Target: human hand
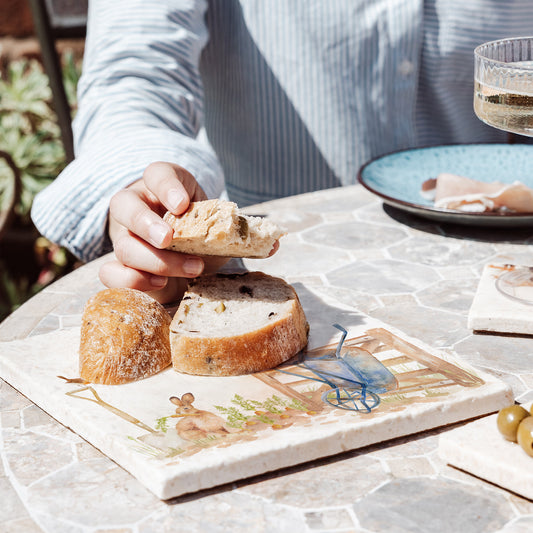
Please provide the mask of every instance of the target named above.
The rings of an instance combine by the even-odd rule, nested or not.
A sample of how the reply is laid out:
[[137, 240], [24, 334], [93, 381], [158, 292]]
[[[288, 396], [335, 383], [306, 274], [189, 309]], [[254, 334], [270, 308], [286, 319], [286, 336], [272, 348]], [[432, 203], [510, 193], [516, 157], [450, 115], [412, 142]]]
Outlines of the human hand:
[[116, 260], [103, 264], [98, 275], [106, 287], [128, 287], [151, 293], [155, 298], [163, 303], [178, 299], [186, 288], [188, 278], [196, 277], [205, 270], [214, 271], [227, 260], [222, 258], [203, 258], [179, 253], [165, 249], [171, 242], [173, 233], [172, 228], [161, 218], [167, 210], [176, 215], [183, 213], [189, 206], [190, 201], [199, 201], [207, 198], [204, 192], [190, 173], [180, 166], [170, 163], [159, 162], [151, 164], [146, 168], [142, 179], [115, 194], [110, 202], [108, 231], [113, 244]]

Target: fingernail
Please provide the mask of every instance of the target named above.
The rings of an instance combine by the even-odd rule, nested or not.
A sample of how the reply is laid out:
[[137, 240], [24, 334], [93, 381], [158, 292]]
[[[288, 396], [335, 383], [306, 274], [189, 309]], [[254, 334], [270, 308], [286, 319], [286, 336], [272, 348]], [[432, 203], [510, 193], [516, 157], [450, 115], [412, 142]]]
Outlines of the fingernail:
[[152, 243], [156, 246], [161, 246], [169, 230], [167, 226], [157, 223], [155, 223], [149, 226], [149, 236]]
[[176, 189], [172, 189], [168, 191], [167, 198], [168, 203], [172, 211], [179, 211], [180, 209], [185, 207], [186, 199], [181, 191]]
[[150, 282], [153, 287], [160, 288], [164, 287], [167, 283], [167, 279], [166, 277], [158, 276], [155, 275], [150, 277]]
[[202, 260], [198, 259], [189, 258], [184, 261], [183, 265], [183, 269], [186, 274], [190, 275], [195, 276], [199, 275], [202, 271], [204, 266]]

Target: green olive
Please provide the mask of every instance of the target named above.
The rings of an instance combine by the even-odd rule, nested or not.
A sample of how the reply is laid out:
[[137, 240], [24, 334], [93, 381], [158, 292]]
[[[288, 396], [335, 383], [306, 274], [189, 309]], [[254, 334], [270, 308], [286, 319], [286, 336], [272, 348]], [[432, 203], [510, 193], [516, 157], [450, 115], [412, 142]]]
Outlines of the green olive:
[[531, 416], [529, 412], [523, 407], [519, 405], [511, 405], [500, 410], [497, 416], [497, 426], [500, 433], [508, 440], [513, 442], [517, 442], [517, 430], [520, 423], [524, 418]]
[[518, 443], [522, 448], [528, 455], [533, 457], [533, 416], [529, 416], [521, 421], [518, 427], [517, 434], [517, 439]]

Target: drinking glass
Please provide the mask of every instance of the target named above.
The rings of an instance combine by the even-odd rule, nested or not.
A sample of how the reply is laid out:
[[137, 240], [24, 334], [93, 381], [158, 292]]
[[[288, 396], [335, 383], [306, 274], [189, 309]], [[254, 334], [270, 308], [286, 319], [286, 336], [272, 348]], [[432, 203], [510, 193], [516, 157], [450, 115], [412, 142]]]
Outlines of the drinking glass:
[[[474, 52], [475, 66], [474, 110], [477, 116], [486, 124], [505, 131], [526, 136], [533, 137], [533, 37], [520, 37], [518, 38], [508, 38], [485, 43], [477, 47]], [[524, 303], [533, 304], [533, 271], [528, 267], [508, 271], [499, 277], [496, 284], [498, 290], [510, 298]]]
[[503, 39], [482, 44], [475, 49], [475, 73], [474, 110], [477, 116], [484, 122], [498, 129], [527, 136], [533, 136], [533, 37], [520, 37]]

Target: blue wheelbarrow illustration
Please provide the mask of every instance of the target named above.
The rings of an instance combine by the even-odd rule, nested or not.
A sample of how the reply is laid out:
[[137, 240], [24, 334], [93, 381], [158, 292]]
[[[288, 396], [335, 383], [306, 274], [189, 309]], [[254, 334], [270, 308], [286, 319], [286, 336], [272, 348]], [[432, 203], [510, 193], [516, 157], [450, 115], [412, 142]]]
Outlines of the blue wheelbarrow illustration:
[[398, 388], [398, 383], [394, 375], [375, 357], [369, 351], [353, 346], [342, 348], [348, 332], [338, 324], [332, 325], [343, 332], [342, 336], [334, 352], [317, 357], [301, 354], [296, 365], [310, 371], [311, 375], [304, 375], [292, 370], [285, 370], [279, 367], [275, 370], [280, 372], [305, 379], [310, 379], [327, 385], [329, 389], [323, 392], [321, 397], [322, 401], [336, 408], [355, 411], [369, 412], [380, 404], [380, 394], [394, 390]]

